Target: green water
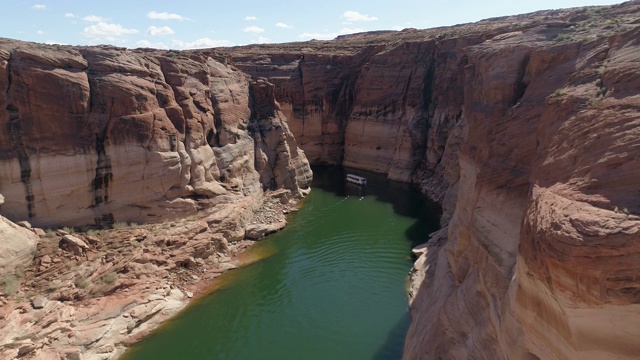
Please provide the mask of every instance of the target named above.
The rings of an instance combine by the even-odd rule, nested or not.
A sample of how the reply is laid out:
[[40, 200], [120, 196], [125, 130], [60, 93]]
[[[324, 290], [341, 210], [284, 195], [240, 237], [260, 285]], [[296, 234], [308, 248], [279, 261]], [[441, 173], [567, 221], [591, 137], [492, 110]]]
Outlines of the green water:
[[313, 191], [303, 202], [302, 209], [290, 217], [288, 227], [258, 244], [249, 250], [255, 254], [271, 254], [268, 258], [246, 267], [229, 272], [220, 277], [217, 291], [197, 301], [176, 317], [126, 353], [124, 359], [360, 359], [401, 359], [404, 339], [410, 320], [407, 306], [406, 281], [412, 262], [410, 251], [412, 246], [425, 241], [428, 233], [437, 229], [439, 208], [428, 202], [416, 191], [373, 174], [353, 171], [369, 178], [369, 184], [364, 192], [358, 188], [344, 184], [344, 171], [340, 168], [315, 168]]

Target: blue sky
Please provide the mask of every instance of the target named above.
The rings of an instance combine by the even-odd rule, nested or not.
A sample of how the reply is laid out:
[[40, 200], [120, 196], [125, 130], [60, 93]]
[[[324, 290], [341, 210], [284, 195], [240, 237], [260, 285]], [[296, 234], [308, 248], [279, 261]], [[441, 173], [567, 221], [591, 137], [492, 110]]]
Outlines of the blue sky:
[[337, 35], [363, 31], [413, 28], [427, 28], [471, 22], [491, 17], [523, 13], [539, 10], [580, 6], [616, 4], [621, 1], [595, 0], [486, 0], [450, 0], [446, 1], [420, 0], [385, 0], [369, 1], [361, 0], [279, 1], [229, 0], [221, 1], [187, 0], [124, 1], [64, 0], [12, 0], [3, 4], [3, 15], [0, 24], [0, 36], [27, 41], [76, 45], [110, 44], [132, 48], [145, 47], [180, 49], [241, 45], [256, 43], [284, 42], [333, 38]]

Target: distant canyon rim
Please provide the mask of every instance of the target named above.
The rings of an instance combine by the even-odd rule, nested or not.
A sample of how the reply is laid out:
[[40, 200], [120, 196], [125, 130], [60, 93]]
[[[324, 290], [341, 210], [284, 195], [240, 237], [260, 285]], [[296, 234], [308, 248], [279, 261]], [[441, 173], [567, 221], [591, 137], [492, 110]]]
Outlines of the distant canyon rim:
[[2, 274], [0, 354], [3, 358], [117, 358], [123, 349], [185, 306], [216, 275], [241, 264], [238, 256], [251, 242], [286, 226], [285, 214], [296, 210], [296, 201], [308, 192], [312, 176], [310, 164], [336, 164], [385, 174], [391, 179], [414, 184], [443, 207], [442, 230], [424, 236], [425, 244], [413, 250], [419, 255], [410, 276], [411, 325], [405, 343], [405, 359], [636, 359], [640, 346], [640, 0], [617, 5], [544, 11], [434, 29], [373, 32], [341, 36], [334, 40], [183, 51], [45, 45], [0, 38], [0, 263]]

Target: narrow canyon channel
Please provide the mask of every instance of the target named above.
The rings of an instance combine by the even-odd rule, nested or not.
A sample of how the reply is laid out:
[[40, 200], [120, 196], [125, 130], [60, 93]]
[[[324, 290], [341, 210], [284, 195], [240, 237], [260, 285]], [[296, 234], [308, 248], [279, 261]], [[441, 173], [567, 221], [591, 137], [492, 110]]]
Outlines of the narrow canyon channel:
[[411, 247], [427, 240], [427, 234], [438, 229], [440, 208], [427, 200], [416, 190], [404, 184], [387, 181], [384, 176], [362, 172], [354, 172], [368, 177], [369, 183], [364, 190], [344, 183], [345, 170], [338, 167], [314, 168], [313, 192], [301, 203], [302, 209], [289, 217], [289, 225], [282, 231], [253, 246], [246, 256], [263, 258], [253, 264], [224, 274], [213, 284], [215, 291], [196, 301], [176, 317], [129, 350], [121, 359], [397, 359], [401, 358], [405, 334], [410, 322], [406, 291], [407, 276], [412, 264]]

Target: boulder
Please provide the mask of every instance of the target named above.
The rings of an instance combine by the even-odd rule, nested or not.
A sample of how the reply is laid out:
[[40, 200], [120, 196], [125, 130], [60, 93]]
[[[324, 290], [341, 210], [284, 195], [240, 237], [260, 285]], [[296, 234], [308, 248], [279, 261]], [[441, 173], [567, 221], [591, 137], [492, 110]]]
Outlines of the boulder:
[[35, 309], [40, 309], [44, 308], [48, 301], [48, 299], [41, 295], [36, 295], [32, 300], [32, 307]]
[[72, 235], [64, 235], [60, 241], [59, 246], [61, 248], [71, 252], [76, 255], [83, 255], [89, 247], [84, 241]]
[[175, 261], [175, 263], [176, 267], [191, 268], [193, 268], [197, 266], [197, 264], [196, 260], [192, 257], [184, 257]]
[[83, 358], [82, 351], [79, 349], [73, 349], [65, 351], [64, 358], [64, 359], [69, 360], [82, 360]]
[[27, 344], [20, 347], [19, 346], [17, 357], [20, 358], [24, 357], [29, 354], [30, 354], [36, 350], [36, 349], [35, 345], [31, 344]]
[[32, 260], [35, 254], [36, 248], [39, 238], [31, 231], [15, 224], [4, 217], [0, 216], [0, 274], [6, 271], [12, 271], [17, 267], [23, 267], [29, 264]]
[[17, 224], [17, 225], [27, 229], [32, 229], [32, 225], [27, 221], [19, 221], [15, 223]]
[[217, 252], [221, 253], [226, 254], [229, 252], [229, 243], [225, 237], [219, 234], [214, 234], [212, 237], [212, 241]]
[[47, 267], [51, 264], [52, 260], [50, 256], [48, 255], [44, 255], [40, 260], [40, 265]]
[[86, 240], [92, 245], [97, 245], [100, 241], [97, 237], [93, 236], [85, 236]]
[[286, 221], [282, 220], [277, 222], [266, 224], [255, 224], [247, 226], [245, 230], [245, 237], [252, 240], [258, 240], [263, 238], [268, 235], [276, 232], [280, 230], [286, 226]]

